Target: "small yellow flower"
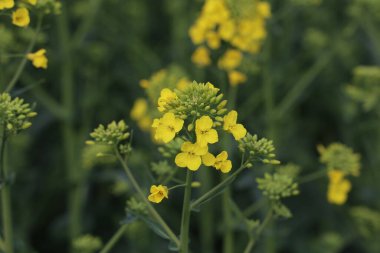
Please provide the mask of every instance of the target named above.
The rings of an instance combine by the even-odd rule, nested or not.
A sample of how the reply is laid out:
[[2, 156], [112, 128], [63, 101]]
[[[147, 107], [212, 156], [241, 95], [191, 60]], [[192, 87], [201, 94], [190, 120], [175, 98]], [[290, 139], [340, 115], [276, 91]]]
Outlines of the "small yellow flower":
[[32, 5], [36, 5], [37, 4], [37, 0], [27, 0], [28, 3]]
[[195, 130], [197, 139], [197, 143], [201, 146], [205, 146], [209, 143], [212, 144], [217, 142], [218, 140], [218, 135], [216, 130], [212, 129], [213, 123], [212, 119], [208, 116], [202, 116], [201, 118], [196, 120], [195, 125]]
[[176, 93], [167, 88], [165, 88], [161, 90], [160, 96], [158, 100], [158, 110], [161, 112], [163, 112], [165, 109], [166, 104], [175, 99], [177, 99], [177, 97]]
[[257, 11], [260, 16], [264, 18], [267, 18], [271, 16], [271, 8], [269, 3], [267, 2], [258, 2], [257, 5]]
[[194, 144], [190, 142], [184, 142], [181, 147], [181, 153], [177, 154], [175, 158], [175, 162], [178, 167], [181, 167], [185, 168], [186, 167], [191, 170], [194, 171], [198, 170], [202, 162], [202, 156], [206, 155], [208, 152], [208, 147], [206, 146], [200, 146], [199, 144], [195, 143]]
[[157, 185], [152, 185], [150, 189], [150, 195], [148, 196], [148, 200], [154, 203], [159, 203], [165, 198], [169, 199], [168, 198], [168, 188], [165, 186], [161, 185], [155, 186]]
[[347, 179], [343, 179], [337, 183], [330, 183], [328, 188], [327, 199], [328, 197], [328, 202], [333, 204], [340, 205], [344, 204], [346, 202], [348, 195], [348, 193], [351, 189], [351, 183]]
[[342, 171], [338, 170], [330, 170], [328, 173], [328, 175], [330, 183], [336, 184], [337, 183], [341, 181], [344, 177], [344, 173]]
[[228, 49], [219, 61], [218, 63], [218, 67], [221, 69], [228, 70], [232, 70], [238, 67], [241, 63], [243, 57], [242, 53], [238, 50], [234, 49]]
[[221, 43], [220, 37], [219, 36], [216, 32], [212, 31], [210, 31], [206, 34], [207, 42], [208, 46], [212, 49], [218, 49], [220, 47]]
[[247, 131], [246, 130], [242, 124], [237, 124], [237, 117], [238, 115], [236, 111], [232, 110], [225, 116], [224, 117], [224, 124], [223, 129], [226, 131], [230, 132], [234, 136], [235, 140], [238, 140], [242, 138], [246, 135]]
[[176, 133], [180, 131], [182, 129], [184, 121], [180, 118], [176, 118], [174, 114], [172, 113], [165, 113], [162, 118], [158, 119], [155, 119], [152, 125], [153, 128], [155, 128], [155, 139], [157, 140], [161, 140], [165, 143], [167, 143], [174, 139]]
[[176, 85], [177, 89], [182, 91], [189, 85], [190, 81], [186, 78], [182, 78], [179, 80], [178, 81]]
[[204, 41], [206, 32], [206, 29], [200, 25], [199, 26], [199, 22], [198, 24], [192, 26], [189, 30], [189, 35], [192, 41], [195, 45], [199, 45], [200, 44]]
[[192, 55], [191, 60], [192, 58], [192, 62], [201, 67], [203, 67], [209, 65], [210, 65], [211, 61], [208, 49], [206, 47], [202, 46], [201, 46], [197, 48]]
[[234, 70], [230, 71], [228, 73], [229, 82], [231, 86], [235, 86], [241, 83], [242, 83], [246, 82], [247, 78], [248, 77], [244, 74], [238, 71]]
[[223, 40], [229, 41], [234, 35], [235, 31], [235, 24], [233, 20], [229, 20], [227, 21], [222, 23], [219, 27], [218, 32], [220, 36]]
[[223, 151], [215, 157], [212, 154], [208, 153], [202, 157], [202, 159], [203, 163], [207, 166], [212, 166], [224, 173], [227, 173], [231, 171], [232, 167], [232, 163], [229, 159], [228, 161], [228, 153], [225, 151]]
[[146, 99], [140, 98], [135, 101], [131, 111], [130, 115], [133, 120], [139, 120], [145, 116], [147, 112], [148, 106]]
[[0, 10], [13, 8], [14, 6], [14, 0], [0, 0]]
[[48, 64], [48, 60], [46, 56], [45, 57], [46, 51], [45, 49], [41, 49], [34, 53], [31, 53], [27, 54], [27, 59], [31, 60], [33, 64], [36, 68], [41, 68], [46, 69]]
[[17, 26], [21, 27], [25, 27], [29, 25], [30, 21], [29, 12], [26, 8], [18, 8], [17, 10], [12, 13], [12, 23]]
[[141, 79], [139, 83], [140, 87], [142, 87], [143, 89], [147, 89], [149, 87], [150, 83], [148, 80], [144, 79], [142, 81]]

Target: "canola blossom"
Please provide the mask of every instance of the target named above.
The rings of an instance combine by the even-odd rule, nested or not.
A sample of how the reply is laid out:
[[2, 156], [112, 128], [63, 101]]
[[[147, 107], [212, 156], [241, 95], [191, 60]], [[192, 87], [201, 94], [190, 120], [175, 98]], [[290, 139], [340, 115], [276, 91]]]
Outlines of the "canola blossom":
[[237, 117], [238, 115], [236, 111], [232, 110], [224, 117], [224, 123], [223, 128], [224, 130], [229, 132], [234, 136], [235, 140], [239, 140], [245, 136], [247, 132], [245, 128], [242, 124], [237, 124]]
[[34, 53], [30, 53], [26, 56], [28, 60], [32, 61], [32, 63], [36, 68], [40, 68], [47, 69], [48, 65], [48, 60], [46, 56], [46, 50], [44, 49], [40, 49]]
[[168, 199], [168, 192], [169, 192], [167, 187], [162, 185], [152, 185], [150, 189], [150, 195], [148, 196], [148, 200], [154, 203], [160, 203], [164, 198]]

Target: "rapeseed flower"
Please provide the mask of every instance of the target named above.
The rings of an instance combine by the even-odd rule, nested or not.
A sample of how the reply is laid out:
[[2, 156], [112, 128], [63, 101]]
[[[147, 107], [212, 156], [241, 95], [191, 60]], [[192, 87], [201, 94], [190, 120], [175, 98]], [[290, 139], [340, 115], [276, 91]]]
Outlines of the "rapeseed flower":
[[31, 60], [33, 65], [37, 68], [40, 68], [47, 69], [48, 64], [48, 60], [45, 54], [46, 54], [46, 50], [45, 49], [41, 49], [34, 53], [31, 53], [27, 54], [27, 59]]
[[235, 86], [242, 83], [246, 82], [247, 78], [247, 77], [244, 73], [234, 70], [228, 72], [228, 76], [229, 82], [231, 86]]
[[150, 195], [148, 196], [148, 200], [154, 203], [159, 203], [165, 198], [169, 199], [168, 198], [168, 188], [165, 186], [161, 185], [155, 186], [157, 185], [152, 185], [150, 189]]
[[177, 119], [173, 113], [165, 113], [162, 118], [158, 119], [155, 119], [152, 125], [153, 128], [155, 128], [155, 136], [154, 136], [156, 140], [161, 140], [165, 143], [167, 143], [174, 139], [176, 133], [177, 133], [182, 129], [184, 122], [182, 119], [178, 118]]
[[246, 135], [247, 132], [245, 128], [242, 124], [237, 124], [237, 117], [238, 115], [236, 111], [232, 110], [225, 116], [224, 117], [224, 124], [223, 128], [224, 130], [229, 132], [234, 136], [235, 140], [238, 140], [242, 138]]
[[17, 26], [21, 27], [25, 27], [29, 25], [30, 21], [29, 13], [28, 9], [24, 8], [18, 8], [17, 10], [12, 13], [12, 23]]
[[0, 10], [13, 8], [14, 6], [14, 0], [0, 0]]
[[224, 173], [228, 173], [232, 168], [232, 164], [230, 160], [228, 160], [228, 153], [225, 151], [223, 151], [215, 157], [211, 154], [209, 153], [204, 156], [203, 157], [203, 163], [207, 166], [212, 166]]
[[165, 105], [169, 102], [177, 98], [177, 97], [176, 93], [167, 88], [165, 88], [161, 90], [160, 96], [158, 100], [158, 109], [161, 113], [162, 112], [165, 110]]
[[178, 167], [182, 167], [184, 168], [186, 167], [191, 170], [194, 171], [198, 170], [200, 166], [202, 163], [202, 156], [208, 154], [208, 147], [199, 145], [198, 143], [184, 142], [181, 147], [181, 153], [177, 154], [175, 158], [175, 162]]
[[344, 178], [345, 174], [341, 171], [337, 170], [332, 170], [328, 172], [329, 182], [328, 190], [327, 195], [328, 202], [333, 204], [340, 205], [344, 204], [346, 202], [348, 195], [348, 193], [351, 189], [351, 185], [350, 181]]
[[205, 47], [204, 46], [200, 46], [194, 51], [191, 58], [193, 63], [194, 63], [199, 66], [202, 67], [209, 65], [210, 65], [211, 62], [209, 50]]
[[205, 146], [209, 143], [212, 144], [217, 142], [218, 140], [218, 135], [216, 130], [211, 127], [213, 127], [213, 123], [212, 119], [208, 116], [202, 116], [201, 118], [196, 120], [195, 125], [195, 130], [197, 139], [197, 143], [201, 146]]
[[241, 63], [243, 56], [241, 52], [241, 51], [234, 49], [228, 49], [219, 61], [218, 63], [218, 67], [225, 70], [232, 70], [238, 67]]

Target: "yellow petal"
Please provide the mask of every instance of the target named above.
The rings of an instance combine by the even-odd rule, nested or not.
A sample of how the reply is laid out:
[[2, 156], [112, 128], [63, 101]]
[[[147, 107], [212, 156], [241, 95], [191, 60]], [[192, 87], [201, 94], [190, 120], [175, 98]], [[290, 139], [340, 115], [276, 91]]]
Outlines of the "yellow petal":
[[209, 153], [206, 154], [202, 156], [202, 161], [204, 165], [209, 166], [213, 166], [215, 162], [215, 156], [213, 154]]
[[233, 135], [236, 141], [237, 140], [238, 140], [242, 138], [246, 135], [247, 131], [246, 130], [242, 124], [237, 124], [232, 128], [230, 129], [232, 130], [230, 130]]
[[233, 110], [231, 111], [225, 116], [224, 117], [224, 127], [223, 125], [224, 130], [228, 131], [230, 127], [236, 124], [237, 118], [237, 112]]
[[179, 167], [186, 167], [187, 165], [188, 159], [189, 161], [188, 154], [186, 153], [180, 153], [176, 155], [175, 160], [175, 164]]
[[201, 164], [201, 157], [199, 156], [191, 156], [187, 161], [187, 168], [193, 171], [194, 171], [198, 170]]
[[227, 160], [223, 162], [221, 168], [220, 166], [220, 170], [224, 173], [227, 173], [231, 171], [232, 167], [232, 164], [230, 160]]

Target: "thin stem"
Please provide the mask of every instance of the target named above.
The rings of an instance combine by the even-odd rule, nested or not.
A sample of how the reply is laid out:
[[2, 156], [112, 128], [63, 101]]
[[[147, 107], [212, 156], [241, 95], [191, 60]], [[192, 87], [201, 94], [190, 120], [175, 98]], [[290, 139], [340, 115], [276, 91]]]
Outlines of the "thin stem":
[[112, 249], [122, 236], [125, 232], [127, 228], [128, 224], [125, 224], [121, 226], [115, 233], [103, 248], [99, 253], [107, 253]]
[[318, 179], [322, 177], [325, 177], [327, 172], [327, 169], [321, 169], [323, 170], [318, 170], [305, 176], [301, 177], [298, 181], [299, 184], [307, 183], [308, 182]]
[[264, 199], [260, 199], [259, 201], [255, 202], [248, 207], [243, 211], [244, 216], [248, 217], [252, 215], [256, 212], [262, 207], [263, 207], [266, 202], [266, 200]]
[[115, 147], [115, 152], [116, 156], [121, 164], [127, 175], [127, 176], [136, 192], [137, 192], [142, 200], [146, 205], [150, 214], [159, 224], [169, 237], [176, 245], [178, 247], [180, 246], [180, 242], [176, 235], [175, 235], [160, 215], [151, 204], [147, 199], [139, 184], [137, 182], [123, 158], [121, 156], [118, 150]]
[[180, 242], [180, 253], [188, 253], [189, 239], [189, 233], [190, 217], [191, 209], [190, 211], [191, 192], [192, 172], [189, 170], [187, 170], [186, 179], [186, 183], [184, 197], [182, 213], [181, 225]]
[[256, 231], [255, 235], [251, 236], [244, 251], [244, 253], [250, 253], [252, 250], [256, 242], [265, 228], [269, 223], [271, 220], [273, 216], [273, 212], [272, 207], [267, 213], [264, 219], [264, 220]]
[[2, 209], [3, 229], [5, 245], [5, 252], [10, 253], [14, 253], [13, 244], [13, 239], [12, 216], [11, 208], [10, 193], [10, 186], [8, 181], [9, 173], [7, 167], [5, 164], [5, 153], [6, 145], [5, 126], [2, 126], [2, 133], [0, 147], [0, 170], [2, 174], [2, 186], [1, 190], [2, 204]]
[[[21, 61], [13, 77], [6, 87], [5, 92], [10, 92], [15, 85], [19, 79], [24, 69], [27, 62], [27, 58], [25, 57], [21, 60]], [[43, 16], [39, 16], [38, 18], [35, 35], [34, 36], [32, 40], [30, 42], [28, 46], [26, 51], [25, 56], [33, 50], [33, 48], [36, 42], [38, 36], [41, 29], [42, 25]]]
[[246, 163], [245, 163], [233, 173], [231, 174], [221, 182], [217, 185], [204, 194], [196, 200], [192, 202], [191, 206], [191, 210], [197, 209], [199, 206], [201, 204], [205, 201], [211, 199], [211, 198], [228, 184], [229, 184], [234, 180], [236, 176], [242, 172], [246, 167]]

